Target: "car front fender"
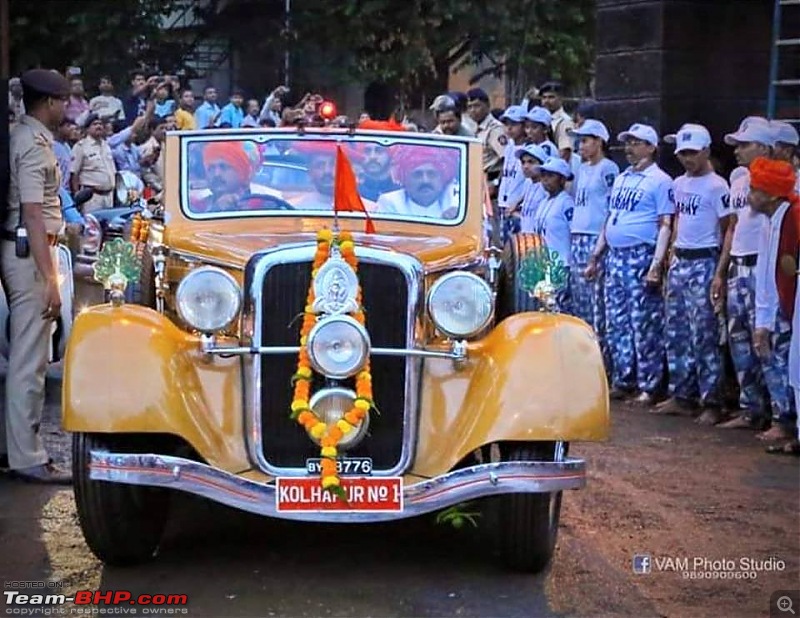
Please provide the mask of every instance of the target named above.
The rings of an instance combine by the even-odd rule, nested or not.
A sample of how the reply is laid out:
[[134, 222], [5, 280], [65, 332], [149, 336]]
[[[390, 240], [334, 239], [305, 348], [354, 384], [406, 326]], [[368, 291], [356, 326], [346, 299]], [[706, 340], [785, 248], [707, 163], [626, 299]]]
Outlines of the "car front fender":
[[521, 313], [507, 318], [480, 340], [469, 344], [466, 363], [460, 369], [449, 359], [426, 359], [423, 372], [418, 442], [413, 472], [425, 476], [434, 476], [452, 468], [466, 455], [484, 445], [501, 441], [598, 441], [607, 439], [609, 430], [609, 409], [608, 386], [598, 342], [592, 330], [580, 320], [564, 315], [541, 313]]
[[73, 432], [123, 433], [163, 433], [182, 437], [210, 464], [231, 472], [250, 468], [245, 449], [242, 407], [241, 359], [206, 358], [201, 352], [199, 339], [178, 328], [166, 317], [150, 309], [136, 305], [113, 306], [106, 304], [85, 309], [75, 320], [65, 359], [62, 397], [64, 429]]

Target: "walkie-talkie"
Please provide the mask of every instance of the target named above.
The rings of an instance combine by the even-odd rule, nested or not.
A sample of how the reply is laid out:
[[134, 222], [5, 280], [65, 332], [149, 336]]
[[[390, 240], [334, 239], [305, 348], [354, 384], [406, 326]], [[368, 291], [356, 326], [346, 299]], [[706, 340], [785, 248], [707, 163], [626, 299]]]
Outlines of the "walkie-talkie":
[[30, 255], [30, 248], [28, 238], [27, 230], [24, 226], [20, 225], [15, 228], [15, 253], [17, 258], [28, 258]]

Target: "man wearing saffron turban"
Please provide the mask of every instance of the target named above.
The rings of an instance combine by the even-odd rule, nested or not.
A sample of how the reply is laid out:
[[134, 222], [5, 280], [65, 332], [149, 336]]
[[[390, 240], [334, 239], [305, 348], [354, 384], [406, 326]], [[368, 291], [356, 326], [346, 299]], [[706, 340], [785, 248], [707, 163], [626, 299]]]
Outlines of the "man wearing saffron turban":
[[[755, 322], [754, 343], [757, 354], [772, 371], [764, 376], [773, 382], [770, 392], [776, 392], [788, 402], [797, 402], [797, 392], [800, 385], [800, 358], [797, 351], [800, 346], [797, 335], [798, 317], [795, 313], [797, 302], [797, 261], [800, 232], [800, 201], [794, 190], [796, 178], [791, 163], [759, 157], [750, 164], [751, 179], [748, 200], [752, 209], [768, 217], [768, 224], [762, 226], [756, 268]], [[773, 407], [772, 428], [759, 436], [763, 440], [780, 442], [788, 441], [785, 451], [800, 455], [797, 443], [797, 411], [788, 403], [782, 408]]]
[[381, 195], [377, 203], [377, 211], [383, 214], [393, 214], [431, 218], [454, 218], [458, 215], [459, 203], [458, 173], [459, 155], [458, 150], [452, 148], [410, 145], [401, 145], [392, 147], [393, 161], [402, 189]]
[[243, 141], [220, 141], [207, 143], [203, 148], [202, 158], [208, 193], [201, 198], [192, 202], [192, 209], [199, 212], [242, 210], [265, 207], [263, 200], [253, 199], [255, 195], [264, 194], [280, 198], [279, 192], [262, 187], [256, 192], [251, 185], [251, 180], [259, 168], [261, 160], [258, 149], [254, 143]]

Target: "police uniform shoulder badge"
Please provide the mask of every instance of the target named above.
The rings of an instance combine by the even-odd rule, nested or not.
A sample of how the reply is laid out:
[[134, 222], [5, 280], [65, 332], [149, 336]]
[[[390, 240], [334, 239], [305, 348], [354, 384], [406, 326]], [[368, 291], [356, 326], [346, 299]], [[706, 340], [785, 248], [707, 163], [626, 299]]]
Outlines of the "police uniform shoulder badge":
[[508, 143], [508, 139], [506, 135], [505, 134], [501, 134], [498, 138], [498, 143], [499, 141], [500, 145], [505, 147]]

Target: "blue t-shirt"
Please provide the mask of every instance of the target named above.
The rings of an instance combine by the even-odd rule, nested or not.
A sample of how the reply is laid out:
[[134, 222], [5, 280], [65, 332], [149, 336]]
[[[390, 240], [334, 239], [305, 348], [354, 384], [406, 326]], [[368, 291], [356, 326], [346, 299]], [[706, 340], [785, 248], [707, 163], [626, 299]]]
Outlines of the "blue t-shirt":
[[720, 219], [732, 214], [730, 206], [728, 183], [720, 176], [712, 172], [699, 176], [689, 176], [685, 174], [675, 179], [674, 186], [677, 216], [675, 247], [685, 249], [719, 248], [721, 244]]
[[584, 234], [599, 235], [607, 218], [609, 205], [609, 199], [614, 182], [619, 174], [619, 168], [613, 161], [604, 158], [595, 164], [585, 162], [580, 166], [575, 184], [575, 209], [571, 227], [572, 234]]
[[222, 109], [218, 124], [220, 126], [225, 124], [229, 124], [231, 128], [240, 128], [244, 119], [244, 113], [241, 107], [237, 107], [232, 103], [225, 105]]
[[637, 171], [630, 167], [620, 174], [614, 182], [609, 202], [609, 216], [605, 229], [608, 245], [612, 248], [624, 248], [644, 244], [656, 245], [660, 216], [675, 214], [673, 180], [654, 163], [642, 171]]
[[162, 103], [156, 102], [155, 104], [154, 115], [160, 117], [166, 117], [175, 113], [177, 106], [177, 102], [173, 99], [165, 99]]
[[563, 190], [553, 197], [547, 195], [545, 199], [540, 203], [533, 220], [533, 232], [542, 235], [547, 246], [550, 251], [555, 251], [565, 266], [571, 266], [571, 250], [570, 223], [574, 210], [574, 200], [567, 192]]

